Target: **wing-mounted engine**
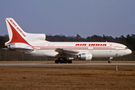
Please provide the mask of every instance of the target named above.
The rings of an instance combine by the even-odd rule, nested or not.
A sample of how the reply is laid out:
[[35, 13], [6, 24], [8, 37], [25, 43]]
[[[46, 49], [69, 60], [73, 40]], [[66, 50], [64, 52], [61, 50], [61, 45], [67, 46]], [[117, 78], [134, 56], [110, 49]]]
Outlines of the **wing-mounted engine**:
[[82, 53], [78, 55], [78, 58], [82, 60], [91, 60], [92, 58], [92, 54], [90, 53]]

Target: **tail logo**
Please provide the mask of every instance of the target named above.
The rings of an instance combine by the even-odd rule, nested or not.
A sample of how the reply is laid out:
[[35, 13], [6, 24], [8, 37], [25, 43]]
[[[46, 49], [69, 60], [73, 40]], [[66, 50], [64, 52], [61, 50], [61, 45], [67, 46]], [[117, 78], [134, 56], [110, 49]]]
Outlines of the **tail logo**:
[[15, 26], [17, 30], [25, 37], [26, 37], [26, 36], [20, 28], [11, 20], [10, 21], [14, 26], [14, 28]]
[[[26, 37], [26, 35], [24, 34], [24, 32], [21, 30], [21, 28], [11, 19], [8, 21], [8, 19], [6, 19], [11, 29], [12, 35], [11, 39], [6, 44], [11, 44], [11, 43], [24, 43], [31, 46], [25, 39], [24, 37]], [[11, 21], [9, 22], [9, 21]], [[21, 35], [23, 35], [21, 36]], [[22, 37], [22, 36], [24, 36]], [[10, 29], [9, 30], [10, 30]]]

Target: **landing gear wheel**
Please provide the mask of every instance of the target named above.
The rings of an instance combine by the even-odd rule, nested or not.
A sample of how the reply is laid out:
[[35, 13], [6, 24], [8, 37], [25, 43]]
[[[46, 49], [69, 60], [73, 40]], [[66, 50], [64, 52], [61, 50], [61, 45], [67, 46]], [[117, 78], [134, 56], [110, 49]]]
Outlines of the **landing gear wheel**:
[[62, 60], [60, 60], [60, 63], [64, 63], [64, 61]]
[[108, 60], [108, 63], [112, 63], [112, 61], [110, 60]]
[[72, 60], [69, 60], [66, 62], [71, 63], [72, 63]]
[[65, 60], [64, 63], [67, 63], [69, 61]]
[[59, 60], [55, 60], [55, 63], [58, 64], [59, 62]]
[[55, 62], [56, 64], [61, 63], [72, 63], [72, 60], [67, 60], [67, 58], [58, 58], [58, 60], [55, 60]]
[[108, 63], [112, 63], [112, 61], [113, 57], [110, 57], [108, 61]]

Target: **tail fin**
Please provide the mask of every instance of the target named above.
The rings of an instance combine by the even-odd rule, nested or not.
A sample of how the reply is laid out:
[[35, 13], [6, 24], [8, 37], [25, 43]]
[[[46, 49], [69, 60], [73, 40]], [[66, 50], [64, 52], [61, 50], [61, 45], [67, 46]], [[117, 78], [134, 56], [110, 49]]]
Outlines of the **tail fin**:
[[31, 42], [34, 42], [45, 41], [46, 36], [44, 35], [46, 34], [32, 34], [24, 32], [19, 25], [15, 22], [13, 18], [6, 18], [6, 23], [8, 31], [9, 39], [9, 41], [4, 44], [6, 45], [14, 43], [24, 43], [28, 45], [30, 45]]

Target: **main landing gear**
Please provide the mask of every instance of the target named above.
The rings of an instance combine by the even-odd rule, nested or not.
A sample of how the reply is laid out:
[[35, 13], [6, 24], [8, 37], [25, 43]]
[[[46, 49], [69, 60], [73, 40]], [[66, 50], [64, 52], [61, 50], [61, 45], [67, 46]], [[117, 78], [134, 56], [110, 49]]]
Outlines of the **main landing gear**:
[[72, 63], [72, 60], [67, 60], [67, 58], [58, 58], [58, 60], [55, 60], [56, 65], [58, 63]]
[[108, 63], [112, 63], [112, 61], [113, 57], [110, 57], [108, 61]]

